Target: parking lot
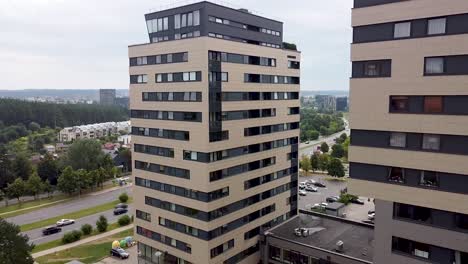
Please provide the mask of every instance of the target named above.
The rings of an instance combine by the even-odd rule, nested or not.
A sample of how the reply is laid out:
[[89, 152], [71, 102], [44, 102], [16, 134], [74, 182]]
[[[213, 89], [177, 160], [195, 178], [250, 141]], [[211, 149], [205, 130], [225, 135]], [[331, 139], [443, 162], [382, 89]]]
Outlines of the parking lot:
[[122, 260], [116, 257], [108, 257], [104, 259], [99, 262], [96, 263], [99, 264], [136, 264], [137, 262], [137, 246], [133, 246], [133, 247], [126, 249], [130, 256], [128, 259]]
[[[309, 176], [303, 176], [299, 177], [299, 183], [308, 180], [314, 180], [322, 183], [327, 186], [324, 188], [318, 188], [318, 192], [307, 192], [307, 196], [299, 196], [299, 208], [305, 210], [309, 210], [314, 204], [319, 203], [326, 202], [326, 198], [330, 196], [339, 196], [341, 190], [347, 188], [347, 183], [344, 181], [331, 181], [325, 180], [326, 175], [313, 175]], [[365, 205], [354, 204], [350, 204], [343, 210], [347, 218], [358, 221], [367, 220], [368, 210], [374, 210], [374, 204], [372, 199], [368, 200], [368, 198], [364, 197], [359, 198], [364, 201]]]

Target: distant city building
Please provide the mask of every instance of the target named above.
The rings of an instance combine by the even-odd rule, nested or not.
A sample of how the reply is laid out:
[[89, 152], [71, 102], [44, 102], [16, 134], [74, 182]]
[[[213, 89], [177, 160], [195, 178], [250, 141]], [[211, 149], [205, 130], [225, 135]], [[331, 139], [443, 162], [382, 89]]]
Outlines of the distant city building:
[[372, 263], [373, 258], [374, 238], [374, 229], [372, 225], [356, 222], [342, 218], [309, 212], [307, 214], [301, 213], [297, 216], [269, 230], [262, 235], [260, 246], [261, 256], [262, 263], [295, 263], [324, 264], [367, 264]]
[[119, 133], [119, 131], [124, 131], [128, 133], [130, 132], [130, 121], [126, 121], [122, 122], [109, 122], [78, 126], [71, 127], [67, 127], [63, 129], [59, 132], [59, 141], [63, 142], [67, 142], [85, 138], [100, 138], [105, 136], [114, 135]]
[[320, 111], [324, 111], [333, 112], [336, 110], [336, 99], [334, 96], [328, 95], [316, 95], [315, 98], [315, 104], [316, 108]]
[[348, 97], [337, 97], [336, 100], [336, 111], [348, 111]]
[[123, 107], [127, 109], [129, 109], [129, 97], [119, 97], [115, 98], [115, 104], [119, 106]]
[[99, 93], [100, 104], [109, 105], [115, 105], [116, 103], [116, 89], [101, 89], [100, 88]]
[[122, 135], [120, 136], [119, 136], [117, 140], [118, 142], [123, 144], [124, 145], [129, 145], [131, 141], [131, 135]]

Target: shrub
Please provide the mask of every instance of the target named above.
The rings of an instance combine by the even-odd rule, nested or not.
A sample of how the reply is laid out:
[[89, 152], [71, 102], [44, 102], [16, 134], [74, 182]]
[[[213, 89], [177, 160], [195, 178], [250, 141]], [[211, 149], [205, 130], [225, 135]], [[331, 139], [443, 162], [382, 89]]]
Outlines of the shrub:
[[130, 224], [131, 220], [129, 216], [128, 215], [124, 215], [122, 216], [118, 219], [118, 223], [120, 226], [124, 226]]
[[84, 235], [88, 235], [91, 234], [91, 233], [93, 229], [93, 227], [89, 224], [85, 224], [81, 226], [81, 230]]
[[99, 232], [105, 232], [107, 230], [108, 224], [107, 218], [105, 216], [101, 215], [96, 223], [96, 228], [97, 228]]
[[347, 205], [353, 200], [355, 200], [359, 198], [355, 195], [350, 194], [346, 193], [344, 193], [340, 195], [340, 199], [337, 201], [342, 203], [346, 205]]
[[62, 242], [65, 244], [71, 243], [76, 241], [80, 240], [81, 236], [82, 236], [82, 232], [78, 230], [74, 230], [72, 231], [66, 232], [62, 238]]
[[127, 193], [122, 193], [119, 197], [120, 202], [125, 203], [127, 202], [129, 198]]

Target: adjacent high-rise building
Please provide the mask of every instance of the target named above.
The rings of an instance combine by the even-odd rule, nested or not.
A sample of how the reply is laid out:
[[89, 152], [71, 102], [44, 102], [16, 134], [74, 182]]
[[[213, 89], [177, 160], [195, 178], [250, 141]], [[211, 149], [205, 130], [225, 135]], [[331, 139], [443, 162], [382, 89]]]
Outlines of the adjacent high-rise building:
[[468, 263], [468, 0], [441, 1], [437, 0], [355, 0], [352, 12], [353, 42], [351, 50], [352, 68], [351, 91], [351, 120], [350, 175], [349, 192], [375, 198], [376, 211], [375, 230], [374, 263], [430, 263], [453, 264]]
[[116, 89], [100, 89], [99, 92], [99, 99], [100, 104], [109, 105], [114, 105], [116, 102]]
[[259, 233], [297, 214], [297, 166], [299, 126], [300, 52], [291, 49], [296, 45], [283, 45], [283, 23], [256, 15], [244, 9], [234, 9], [208, 2], [200, 2], [156, 12], [145, 15], [150, 43], [129, 46], [131, 115], [133, 152], [134, 202], [136, 208], [135, 231], [140, 254], [138, 263], [257, 263], [259, 259]]

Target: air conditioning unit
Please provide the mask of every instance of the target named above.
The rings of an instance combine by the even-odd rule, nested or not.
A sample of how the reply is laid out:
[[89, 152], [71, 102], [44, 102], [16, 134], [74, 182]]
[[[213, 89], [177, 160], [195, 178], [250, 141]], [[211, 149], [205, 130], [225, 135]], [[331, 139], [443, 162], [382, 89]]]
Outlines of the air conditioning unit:
[[336, 246], [335, 250], [338, 252], [343, 252], [344, 250], [344, 242], [340, 240], [340, 242], [339, 240], [336, 244]]

